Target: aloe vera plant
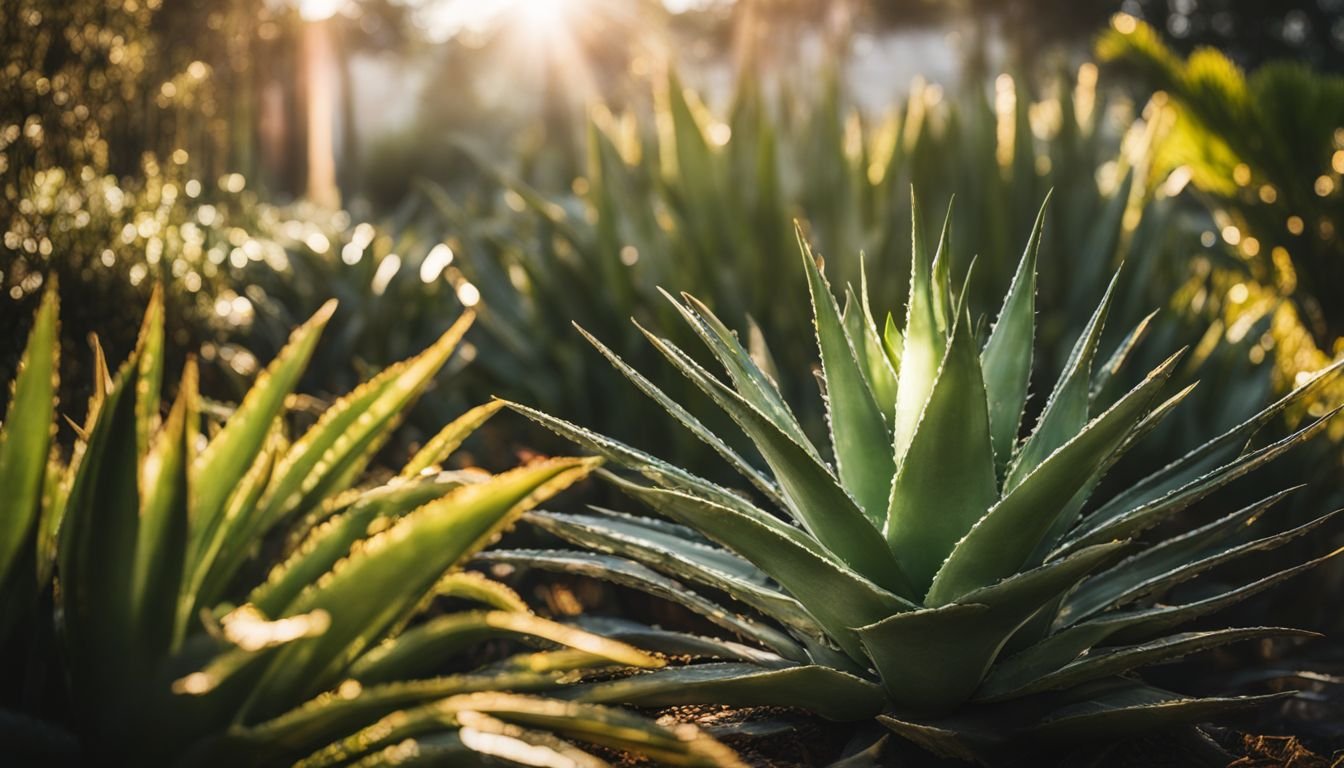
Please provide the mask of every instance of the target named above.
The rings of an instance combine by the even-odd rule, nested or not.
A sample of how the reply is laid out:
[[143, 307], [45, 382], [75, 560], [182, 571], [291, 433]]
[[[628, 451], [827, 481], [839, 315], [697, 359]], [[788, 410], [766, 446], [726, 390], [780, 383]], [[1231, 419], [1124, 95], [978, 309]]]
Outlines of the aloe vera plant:
[[[162, 409], [164, 306], [155, 294], [134, 351], [113, 375], [99, 355], [93, 400], [68, 460], [52, 446], [58, 350], [57, 293], [50, 287], [39, 309], [0, 437], [0, 582], [7, 681], [0, 724], [8, 754], [24, 761], [159, 765], [243, 764], [364, 765], [422, 762], [462, 765], [542, 759], [577, 767], [603, 764], [565, 738], [643, 753], [670, 765], [735, 765], [731, 752], [694, 729], [675, 730], [608, 707], [537, 697], [583, 671], [616, 664], [647, 668], [663, 662], [631, 646], [536, 616], [513, 591], [461, 566], [533, 506], [589, 474], [595, 459], [545, 459], [498, 475], [440, 470], [449, 453], [500, 407], [493, 404], [474, 409], [441, 430], [392, 479], [370, 483], [364, 470], [407, 408], [450, 356], [473, 317], [468, 313], [422, 354], [388, 368], [330, 406], [308, 430], [291, 437], [285, 406], [334, 307], [328, 306], [299, 328], [234, 411], [216, 420], [198, 395], [196, 368], [188, 363], [172, 406]], [[525, 641], [542, 647], [494, 662], [472, 649], [490, 639]], [[258, 567], [278, 548], [282, 551], [267, 576]], [[440, 597], [468, 607], [445, 612]]]
[[[1101, 394], [1130, 355], [1140, 328], [1106, 358], [1098, 347], [1115, 286], [1102, 298], [1029, 431], [1024, 423], [1032, 370], [1037, 247], [1043, 208], [992, 329], [980, 334], [960, 291], [951, 290], [947, 224], [934, 257], [916, 209], [909, 300], [904, 322], [874, 314], [862, 290], [846, 289], [843, 309], [806, 244], [802, 261], [811, 297], [829, 444], [818, 445], [804, 432], [760, 354], [749, 354], [710, 308], [690, 296], [667, 297], [728, 375], [725, 381], [660, 335], [643, 330], [652, 345], [735, 421], [767, 466], [762, 469], [591, 336], [590, 341], [647, 395], [740, 473], [751, 492], [716, 485], [647, 453], [521, 404], [511, 407], [633, 473], [608, 477], [667, 521], [602, 512], [588, 514], [529, 513], [530, 522], [584, 549], [493, 551], [481, 559], [607, 578], [675, 600], [758, 646], [760, 656], [720, 659], [581, 686], [566, 693], [577, 700], [654, 706], [706, 701], [732, 705], [795, 705], [837, 720], [879, 718], [889, 729], [937, 753], [986, 761], [1022, 749], [1194, 724], [1289, 694], [1200, 699], [1149, 686], [1129, 673], [1142, 667], [1240, 640], [1310, 634], [1274, 626], [1178, 632], [1179, 626], [1260, 592], [1337, 554], [1293, 565], [1237, 587], [1219, 586], [1191, 600], [1172, 590], [1216, 565], [1319, 531], [1332, 514], [1284, 531], [1265, 521], [1285, 490], [1212, 520], [1184, 514], [1192, 505], [1320, 432], [1336, 410], [1269, 446], [1250, 448], [1251, 437], [1285, 408], [1319, 390], [1341, 367], [1337, 364], [1247, 420], [1133, 484], [1096, 496], [1106, 470], [1180, 404], [1191, 388], [1162, 393], [1182, 353], [1175, 353], [1118, 398]], [[712, 591], [700, 596], [686, 582]]]

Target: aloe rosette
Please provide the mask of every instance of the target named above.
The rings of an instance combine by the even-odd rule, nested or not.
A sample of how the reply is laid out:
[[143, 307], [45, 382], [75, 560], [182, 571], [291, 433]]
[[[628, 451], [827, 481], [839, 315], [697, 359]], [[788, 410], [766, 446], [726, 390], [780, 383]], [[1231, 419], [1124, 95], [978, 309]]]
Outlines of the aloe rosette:
[[[616, 708], [543, 697], [583, 673], [614, 665], [650, 668], [665, 662], [630, 645], [534, 615], [513, 590], [462, 567], [532, 507], [588, 475], [600, 459], [551, 458], [498, 474], [441, 470], [450, 453], [500, 406], [482, 405], [447, 425], [388, 480], [366, 470], [410, 406], [450, 357], [472, 318], [467, 314], [422, 354], [388, 368], [327, 408], [311, 427], [291, 437], [286, 405], [332, 311], [330, 304], [299, 329], [234, 410], [207, 403], [198, 395], [196, 367], [188, 362], [172, 406], [162, 408], [164, 307], [155, 294], [133, 354], [113, 375], [95, 346], [95, 392], [69, 457], [55, 449], [58, 294], [50, 288], [37, 314], [0, 434], [0, 648], [4, 648], [3, 686], [0, 731], [8, 756], [22, 764], [250, 765], [535, 764], [604, 766], [582, 743], [641, 753], [668, 765], [738, 766], [731, 751], [695, 728], [665, 727]], [[510, 641], [515, 655], [492, 659], [475, 649], [489, 641]]]
[[[566, 694], [583, 701], [657, 705], [708, 702], [736, 705], [797, 705], [837, 720], [878, 718], [893, 731], [941, 754], [984, 759], [1016, 745], [1062, 744], [1202, 722], [1276, 697], [1199, 698], [1158, 689], [1129, 674], [1142, 667], [1240, 640], [1310, 634], [1272, 626], [1179, 632], [1179, 626], [1262, 591], [1325, 560], [1334, 552], [1237, 586], [1214, 586], [1193, 600], [1172, 589], [1216, 566], [1321, 530], [1332, 514], [1283, 531], [1269, 520], [1281, 492], [1214, 519], [1188, 512], [1192, 505], [1320, 432], [1337, 410], [1266, 446], [1251, 439], [1287, 407], [1320, 391], [1341, 365], [1321, 371], [1276, 403], [1129, 486], [1098, 494], [1106, 470], [1180, 404], [1191, 388], [1162, 393], [1181, 353], [1174, 354], [1113, 401], [1104, 397], [1145, 331], [1142, 323], [1105, 359], [1097, 349], [1114, 290], [1103, 296], [1029, 430], [1024, 425], [1032, 366], [1036, 249], [1045, 212], [1043, 208], [995, 324], [980, 333], [950, 279], [947, 227], [933, 257], [916, 209], [909, 300], [903, 330], [889, 314], [880, 325], [861, 290], [846, 289], [843, 310], [807, 245], [801, 246], [814, 316], [829, 445], [813, 443], [786, 402], [762, 345], [749, 352], [709, 308], [690, 296], [667, 297], [728, 375], [719, 378], [666, 339], [644, 330], [649, 342], [741, 428], [765, 466], [732, 446], [595, 339], [589, 339], [632, 382], [740, 473], [750, 490], [719, 486], [626, 445], [520, 404], [519, 411], [630, 472], [606, 476], [665, 520], [600, 511], [582, 514], [531, 512], [526, 519], [582, 550], [494, 551], [482, 559], [603, 577], [674, 600], [751, 643], [705, 648], [700, 662], [583, 686]], [[621, 622], [606, 627], [613, 635], [655, 640], [651, 632]]]

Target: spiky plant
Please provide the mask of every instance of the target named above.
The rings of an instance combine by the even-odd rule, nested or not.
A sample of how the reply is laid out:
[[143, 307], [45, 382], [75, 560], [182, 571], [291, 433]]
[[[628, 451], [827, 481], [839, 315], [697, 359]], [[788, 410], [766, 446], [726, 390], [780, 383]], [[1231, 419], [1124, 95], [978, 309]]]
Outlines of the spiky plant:
[[[646, 753], [672, 765], [735, 764], [730, 752], [697, 732], [677, 731], [601, 706], [560, 702], [526, 695], [555, 687], [576, 673], [617, 663], [649, 668], [663, 663], [635, 648], [533, 615], [516, 593], [461, 566], [530, 508], [590, 473], [593, 459], [555, 458], [496, 475], [439, 471], [439, 463], [498, 406], [476, 408], [440, 431], [391, 479], [371, 483], [364, 470], [407, 408], [450, 356], [472, 318], [466, 314], [426, 352], [388, 368], [327, 408], [312, 427], [291, 439], [285, 406], [333, 310], [330, 304], [300, 328], [235, 409], [217, 419], [198, 394], [194, 364], [184, 370], [176, 400], [165, 412], [160, 403], [164, 345], [163, 304], [155, 294], [134, 351], [113, 377], [99, 356], [95, 395], [68, 461], [53, 446], [58, 327], [56, 293], [52, 287], [39, 309], [0, 437], [0, 593], [3, 597], [4, 705], [0, 720], [7, 755], [24, 763], [183, 764], [389, 764], [417, 759], [462, 765], [526, 754], [580, 766], [600, 763], [561, 737]], [[496, 662], [472, 649], [485, 639], [519, 639], [545, 647]], [[278, 548], [282, 552], [268, 576], [260, 569]], [[468, 606], [449, 612], [439, 598]]]
[[[1190, 389], [1161, 394], [1181, 355], [1173, 355], [1113, 402], [1098, 395], [1132, 352], [1132, 337], [1104, 359], [1097, 345], [1114, 293], [1103, 297], [1029, 431], [1022, 437], [1032, 363], [1036, 250], [1043, 209], [996, 321], [982, 344], [965, 302], [950, 289], [946, 223], [935, 259], [915, 215], [909, 306], [903, 328], [878, 326], [863, 295], [847, 289], [843, 312], [812, 253], [803, 246], [803, 263], [811, 295], [830, 445], [819, 447], [804, 432], [774, 380], [709, 308], [690, 296], [671, 301], [729, 375], [723, 381], [665, 339], [645, 330], [649, 341], [737, 423], [769, 468], [759, 468], [594, 339], [589, 339], [625, 375], [734, 467], [753, 488], [751, 495], [719, 486], [621, 443], [520, 404], [516, 410], [643, 477], [644, 482], [612, 475], [613, 483], [673, 522], [614, 515], [531, 514], [534, 524], [598, 553], [563, 551], [492, 552], [482, 558], [611, 578], [673, 599], [763, 647], [759, 658], [678, 667], [572, 690], [577, 700], [655, 705], [694, 702], [795, 705], [838, 719], [878, 718], [891, 729], [937, 753], [988, 760], [1007, 749], [1122, 735], [1204, 721], [1279, 697], [1196, 698], [1151, 687], [1128, 673], [1145, 666], [1242, 639], [1305, 635], [1289, 628], [1255, 627], [1178, 633], [1177, 626], [1252, 595], [1325, 559], [1299, 564], [1242, 586], [1215, 588], [1194, 600], [1179, 599], [1171, 590], [1215, 565], [1318, 531], [1330, 514], [1285, 532], [1251, 527], [1285, 493], [1279, 493], [1204, 524], [1184, 513], [1191, 505], [1318, 433], [1334, 412], [1287, 438], [1250, 451], [1247, 441], [1282, 409], [1315, 391], [1341, 367], [1336, 365], [1291, 394], [1135, 484], [1093, 497], [1108, 468], [1179, 404]], [[675, 580], [691, 581], [728, 599], [700, 596]]]

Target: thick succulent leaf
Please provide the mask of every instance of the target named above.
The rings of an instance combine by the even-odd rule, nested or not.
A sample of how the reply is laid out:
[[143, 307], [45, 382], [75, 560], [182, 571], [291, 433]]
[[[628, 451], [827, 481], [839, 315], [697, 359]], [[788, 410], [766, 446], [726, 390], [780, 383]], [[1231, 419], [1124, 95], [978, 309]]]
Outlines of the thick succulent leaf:
[[0, 488], [4, 488], [5, 502], [4, 513], [0, 520], [0, 587], [6, 582], [21, 553], [31, 547], [34, 527], [41, 507], [43, 483], [47, 467], [48, 451], [53, 432], [59, 349], [58, 296], [54, 282], [47, 290], [37, 312], [19, 367], [8, 406], [6, 420], [0, 427]]
[[116, 729], [115, 721], [124, 714], [104, 708], [108, 699], [117, 695], [132, 678], [147, 672], [133, 640], [131, 597], [140, 505], [137, 483], [136, 424], [134, 377], [136, 359], [133, 355], [119, 372], [91, 432], [89, 442], [69, 496], [59, 547], [60, 600], [64, 618], [63, 635], [69, 657], [69, 673], [74, 692], [99, 718], [96, 728]]
[[349, 669], [350, 677], [365, 685], [421, 677], [441, 666], [454, 655], [487, 640], [503, 638], [532, 638], [572, 648], [616, 664], [647, 668], [662, 666], [662, 662], [623, 643], [601, 637], [579, 629], [526, 613], [499, 611], [467, 611], [438, 616], [416, 626], [394, 638], [389, 638], [360, 657]]
[[816, 540], [848, 566], [881, 586], [904, 595], [912, 594], [910, 585], [876, 527], [827, 467], [770, 419], [736, 393], [708, 374], [682, 352], [667, 341], [646, 333], [652, 343], [689, 378], [724, 409], [752, 440], [771, 468], [791, 509]]
[[912, 193], [912, 229], [913, 247], [909, 300], [901, 353], [897, 397], [894, 420], [894, 455], [897, 465], [901, 463], [913, 437], [931, 391], [947, 345], [947, 328], [951, 313], [946, 263], [950, 256], [945, 251], [950, 220], [950, 207], [938, 250], [937, 264], [931, 262], [927, 239], [918, 205]]
[[1146, 335], [1159, 310], [1154, 310], [1142, 319], [1120, 342], [1104, 364], [1094, 372], [1091, 390], [1091, 398], [1095, 409], [1098, 399], [1102, 397], [1111, 383], [1130, 360], [1133, 352]]
[[434, 589], [435, 596], [451, 598], [473, 602], [503, 611], [526, 613], [531, 611], [525, 601], [512, 589], [479, 573], [472, 571], [461, 571], [452, 573], [440, 580]]
[[[138, 629], [138, 644], [152, 657], [166, 652], [174, 637], [174, 625], [188, 538], [188, 478], [189, 460], [186, 439], [187, 401], [195, 393], [195, 383], [190, 381], [182, 390], [167, 419], [142, 463], [142, 502], [131, 583], [131, 620]], [[195, 377], [195, 367], [190, 365], [183, 377]]]
[[1005, 478], [1005, 494], [1015, 488], [1049, 456], [1079, 433], [1089, 420], [1092, 365], [1119, 278], [1117, 273], [1113, 277], [1103, 298], [1079, 337], [1032, 433], [1014, 459]]
[[144, 317], [136, 345], [136, 354], [138, 361], [136, 383], [136, 411], [137, 455], [143, 458], [148, 455], [152, 434], [159, 416], [160, 398], [164, 366], [164, 310], [161, 285], [155, 285]]
[[298, 440], [293, 443], [278, 464], [264, 498], [254, 530], [264, 531], [296, 511], [313, 506], [319, 500], [343, 489], [334, 482], [351, 472], [358, 473], [376, 448], [397, 424], [405, 410], [424, 389], [447, 361], [474, 319], [474, 313], [467, 311], [435, 343], [415, 357], [389, 367], [327, 408], [318, 421]]
[[1181, 458], [1125, 489], [1096, 509], [1085, 522], [1087, 527], [1096, 527], [1130, 511], [1162, 498], [1223, 466], [1237, 455], [1255, 433], [1294, 403], [1309, 399], [1319, 392], [1344, 369], [1344, 360], [1340, 360], [1321, 370], [1291, 392], [1245, 421], [1191, 451]]
[[412, 510], [443, 496], [459, 484], [430, 479], [383, 487], [364, 493], [346, 512], [328, 520], [313, 529], [287, 560], [275, 566], [266, 581], [254, 589], [248, 600], [267, 616], [279, 617], [303, 591], [330, 571], [337, 563], [350, 554], [356, 543], [369, 535], [375, 522], [396, 520]]
[[471, 409], [447, 425], [419, 449], [403, 468], [399, 476], [404, 479], [412, 479], [444, 462], [470, 435], [478, 429], [506, 404], [502, 401], [496, 400]]
[[684, 304], [660, 289], [664, 296], [678, 311], [724, 367], [740, 396], [765, 414], [783, 431], [815, 455], [815, 450], [792, 411], [784, 400], [774, 380], [769, 377], [743, 347], [735, 334], [704, 304], [689, 294], [683, 294]]
[[209, 548], [211, 542], [220, 536], [220, 519], [229, 498], [239, 486], [244, 476], [255, 463], [276, 418], [282, 411], [285, 399], [294, 388], [315, 348], [322, 330], [335, 310], [335, 301], [326, 304], [307, 322], [294, 331], [289, 342], [257, 380], [233, 415], [195, 461], [192, 468], [192, 557], [188, 560], [191, 568], [201, 568], [199, 556]]
[[1141, 667], [1172, 660], [1193, 653], [1244, 640], [1272, 637], [1310, 637], [1319, 635], [1307, 631], [1273, 627], [1255, 627], [1175, 634], [1137, 645], [1096, 649], [1052, 672], [1026, 679], [991, 673], [975, 696], [977, 700], [992, 702], [1018, 698], [1051, 690], [1069, 688], [1100, 679], [1122, 674]]
[[1134, 734], [1145, 733], [1219, 719], [1231, 714], [1255, 709], [1265, 704], [1294, 696], [1298, 692], [1290, 691], [1259, 696], [1187, 698], [1169, 694], [1164, 698], [1151, 697], [1147, 699], [1130, 691], [1119, 691], [1106, 696], [1092, 696], [1072, 706], [1059, 709], [1046, 721], [1023, 734], [1028, 742], [1050, 742], [1062, 744], [1080, 744], [1101, 738], [1114, 740]]
[[627, 643], [648, 651], [671, 656], [739, 662], [767, 668], [794, 667], [795, 663], [767, 651], [731, 641], [652, 627], [637, 622], [606, 616], [583, 615], [575, 618], [574, 624], [597, 634]]
[[641, 374], [627, 364], [616, 354], [581, 327], [575, 326], [580, 333], [616, 368], [648, 396], [662, 407], [688, 430], [722, 457], [740, 474], [757, 488], [767, 497], [783, 508], [785, 502], [776, 483], [768, 476], [755, 467], [705, 426], [693, 415]]
[[[844, 321], [846, 331], [875, 400], [889, 429], [894, 417], [897, 383], [896, 373], [885, 351], [882, 338], [875, 324], [867, 301], [865, 288], [864, 298], [858, 298], [849, 286], [846, 293], [846, 307]], [[863, 278], [866, 285], [866, 273]], [[853, 307], [862, 307], [861, 311]]]
[[1027, 398], [1032, 362], [1035, 321], [1036, 265], [1042, 228], [1049, 199], [1048, 194], [1039, 212], [1029, 240], [1015, 273], [1002, 307], [981, 355], [994, 454], [999, 470], [1005, 469], [1013, 454]]
[[526, 406], [510, 402], [509, 407], [565, 438], [596, 453], [613, 462], [621, 464], [662, 486], [696, 495], [734, 512], [761, 527], [766, 528], [804, 548], [832, 559], [836, 558], [798, 529], [759, 509], [741, 496], [643, 452], [617, 441]]
[[[1073, 623], [1111, 606], [1133, 601], [1153, 592], [1194, 576], [1231, 556], [1248, 551], [1235, 542], [1231, 547], [1223, 545], [1226, 539], [1243, 531], [1260, 517], [1262, 513], [1294, 489], [1290, 489], [1273, 495], [1203, 526], [1153, 545], [1109, 569], [1092, 577], [1070, 596], [1060, 616], [1061, 623]], [[1315, 527], [1326, 518], [1321, 518], [1293, 531], [1260, 540], [1254, 549], [1267, 548], [1282, 543]], [[1202, 565], [1210, 557], [1215, 561]]]
[[612, 681], [582, 684], [563, 689], [561, 696], [581, 701], [620, 704], [643, 707], [658, 707], [703, 703], [742, 707], [757, 706], [798, 706], [830, 719], [844, 721], [872, 717], [885, 706], [883, 693], [878, 685], [847, 673], [821, 666], [800, 666], [781, 669], [763, 669], [754, 665], [730, 663], [713, 663], [669, 668]]
[[807, 659], [805, 651], [786, 634], [772, 627], [737, 615], [730, 609], [692, 591], [684, 585], [634, 561], [608, 555], [585, 552], [556, 550], [494, 550], [477, 556], [478, 561], [488, 563], [505, 563], [596, 579], [635, 589], [678, 604], [700, 615], [719, 626], [761, 644], [784, 657], [798, 661]]
[[890, 701], [903, 711], [936, 714], [950, 710], [970, 698], [1010, 636], [1037, 612], [1088, 574], [1115, 557], [1121, 543], [1095, 547], [1072, 557], [1006, 579], [997, 584], [970, 592], [958, 603], [901, 614], [859, 629], [858, 633], [878, 669]]
[[309, 751], [400, 709], [455, 695], [479, 691], [540, 691], [557, 687], [572, 678], [568, 672], [540, 673], [530, 671], [499, 674], [466, 674], [364, 687], [350, 680], [277, 717], [258, 724], [232, 728], [231, 734], [245, 743], [302, 753]]
[[424, 596], [443, 575], [492, 541], [528, 509], [586, 476], [596, 464], [596, 460], [554, 459], [509, 471], [480, 484], [459, 486], [444, 497], [419, 508], [363, 542], [361, 549], [291, 603], [287, 614], [327, 612], [332, 623], [324, 634], [283, 648], [272, 661], [248, 702], [247, 712], [255, 716], [276, 713], [283, 702], [319, 691], [337, 680], [345, 665], [374, 643]]
[[701, 531], [754, 564], [769, 575], [799, 601], [828, 633], [855, 660], [861, 662], [866, 658], [852, 629], [916, 607], [913, 603], [885, 590], [865, 578], [747, 518], [709, 501], [692, 495], [622, 483], [623, 490], [669, 518]]
[[838, 304], [810, 248], [799, 230], [798, 235], [812, 302], [816, 340], [820, 353], [825, 391], [825, 401], [834, 455], [840, 480], [875, 526], [880, 528], [885, 519], [895, 466], [890, 449], [891, 437], [880, 409], [859, 363], [858, 355], [845, 332]]
[[957, 545], [936, 576], [925, 603], [932, 606], [945, 605], [974, 589], [987, 585], [1014, 573], [1020, 568], [1047, 533], [1060, 509], [1097, 475], [1146, 412], [1154, 396], [1170, 375], [1178, 359], [1179, 355], [1171, 357], [1112, 407], [1091, 421], [1080, 433], [1050, 456], [986, 514]]
[[1085, 518], [1056, 552], [1064, 552], [1096, 542], [1122, 536], [1130, 536], [1147, 529], [1181, 511], [1220, 488], [1277, 458], [1290, 449], [1312, 438], [1324, 430], [1330, 422], [1344, 407], [1340, 406], [1314, 422], [1272, 444], [1238, 458], [1190, 481], [1154, 500], [1126, 510], [1116, 510], [1114, 515], [1102, 519], [1099, 512]]
[[923, 414], [892, 487], [886, 530], [887, 540], [907, 576], [913, 581], [917, 594], [926, 593], [937, 571], [956, 545], [999, 498], [984, 380], [967, 316], [954, 323], [953, 335]]
[[633, 517], [611, 515], [601, 516], [533, 512], [524, 517], [526, 521], [577, 546], [631, 559], [663, 573], [714, 588], [795, 630], [814, 637], [824, 636], [824, 631], [796, 600], [768, 583], [768, 577], [751, 563], [726, 550], [642, 525]]
[[[882, 338], [883, 348], [887, 355], [888, 360], [899, 378], [901, 355], [904, 345], [904, 338], [896, 324], [892, 314], [888, 313], [886, 317]], [[893, 420], [894, 418], [894, 403], [893, 405]]]
[[1243, 586], [1221, 592], [1191, 603], [1109, 612], [1097, 617], [1065, 628], [997, 664], [990, 676], [1007, 680], [1029, 681], [1058, 669], [1078, 658], [1082, 653], [1104, 641], [1135, 642], [1152, 638], [1197, 618], [1213, 613], [1261, 592], [1287, 579], [1304, 572], [1344, 552], [1343, 547], [1333, 553], [1275, 573]]

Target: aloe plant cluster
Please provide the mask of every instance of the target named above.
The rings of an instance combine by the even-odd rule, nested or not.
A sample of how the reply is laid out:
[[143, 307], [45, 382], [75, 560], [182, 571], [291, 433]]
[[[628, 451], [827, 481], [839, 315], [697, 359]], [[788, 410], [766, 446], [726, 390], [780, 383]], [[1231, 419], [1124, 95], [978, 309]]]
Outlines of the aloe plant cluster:
[[[464, 765], [528, 756], [584, 766], [602, 763], [566, 739], [638, 752], [671, 765], [736, 765], [732, 753], [694, 729], [663, 727], [619, 710], [537, 697], [583, 672], [617, 664], [648, 668], [664, 662], [628, 645], [539, 617], [511, 590], [461, 566], [533, 506], [589, 474], [594, 459], [545, 459], [498, 475], [440, 469], [450, 453], [500, 406], [474, 408], [437, 433], [392, 476], [366, 474], [368, 463], [455, 348], [473, 318], [468, 313], [422, 354], [389, 367], [327, 408], [309, 429], [292, 433], [285, 407], [335, 307], [328, 305], [302, 326], [232, 411], [200, 397], [194, 361], [182, 371], [176, 399], [164, 408], [164, 309], [156, 292], [132, 355], [112, 373], [99, 354], [93, 397], [68, 455], [53, 445], [57, 422], [58, 306], [53, 285], [38, 310], [0, 434], [0, 573], [4, 698], [0, 721], [8, 756], [23, 763], [388, 765], [412, 762]], [[534, 647], [495, 660], [476, 649], [488, 639], [525, 641]]]
[[[713, 483], [637, 449], [521, 404], [515, 409], [629, 471], [608, 478], [666, 520], [614, 514], [531, 513], [529, 521], [583, 549], [494, 551], [482, 559], [605, 577], [682, 603], [756, 647], [704, 654], [712, 660], [578, 687], [566, 694], [580, 701], [657, 705], [704, 702], [801, 706], [835, 719], [879, 718], [889, 729], [940, 754], [987, 760], [1021, 747], [1032, 749], [1203, 722], [1282, 695], [1201, 699], [1153, 687], [1132, 674], [1140, 668], [1237, 641], [1310, 634], [1279, 626], [1180, 631], [1181, 626], [1260, 592], [1333, 556], [1331, 552], [1238, 585], [1210, 588], [1191, 600], [1176, 588], [1214, 567], [1327, 529], [1331, 514], [1286, 529], [1272, 520], [1284, 490], [1213, 518], [1192, 514], [1191, 506], [1322, 431], [1338, 408], [1279, 441], [1251, 448], [1255, 434], [1286, 408], [1320, 390], [1342, 365], [1319, 372], [1297, 390], [1133, 484], [1097, 494], [1106, 471], [1182, 404], [1192, 387], [1165, 391], [1183, 352], [1173, 354], [1116, 397], [1104, 395], [1139, 341], [1137, 327], [1109, 354], [1099, 344], [1115, 298], [1113, 278], [1033, 420], [1027, 419], [1035, 330], [1036, 255], [1044, 209], [992, 327], [985, 331], [952, 281], [948, 223], [934, 255], [915, 209], [908, 307], [902, 323], [873, 313], [864, 288], [845, 288], [843, 309], [806, 244], [801, 262], [811, 300], [828, 444], [811, 441], [781, 390], [782, 377], [811, 378], [807, 371], [775, 370], [759, 343], [748, 350], [707, 305], [688, 295], [667, 298], [728, 376], [722, 379], [663, 336], [640, 327], [648, 342], [749, 436], [754, 455], [735, 447], [594, 338], [588, 337], [615, 367], [737, 472], [748, 490]], [[795, 335], [775, 344], [802, 345]]]

